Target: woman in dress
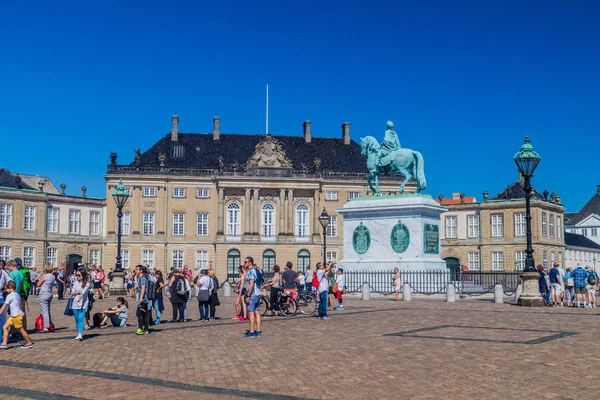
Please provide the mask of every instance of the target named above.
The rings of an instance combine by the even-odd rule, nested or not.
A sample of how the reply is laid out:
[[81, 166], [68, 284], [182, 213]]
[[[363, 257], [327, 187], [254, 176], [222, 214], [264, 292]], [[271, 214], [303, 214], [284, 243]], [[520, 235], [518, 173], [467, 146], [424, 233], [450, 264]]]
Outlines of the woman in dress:
[[44, 327], [41, 333], [47, 333], [51, 323], [51, 316], [50, 307], [53, 296], [52, 291], [56, 279], [53, 273], [54, 269], [52, 265], [46, 264], [43, 269], [43, 273], [38, 280], [37, 284], [37, 288], [39, 292], [38, 299], [40, 307], [40, 312], [43, 317], [44, 323]]
[[399, 301], [399, 293], [401, 285], [400, 280], [400, 276], [399, 269], [397, 266], [394, 270], [394, 274], [392, 278], [393, 280], [393, 284], [395, 295], [395, 301]]
[[94, 283], [94, 287], [96, 294], [96, 298], [104, 299], [104, 293], [103, 295], [102, 285], [104, 284], [105, 278], [105, 274], [101, 266], [100, 265], [97, 269], [96, 274], [96, 279], [98, 283], [99, 284]]
[[79, 267], [75, 273], [76, 279], [73, 285], [71, 295], [72, 301], [71, 308], [73, 312], [78, 334], [74, 339], [81, 341], [83, 340], [85, 314], [88, 308], [89, 298], [89, 293], [91, 286], [88, 273], [84, 267]]

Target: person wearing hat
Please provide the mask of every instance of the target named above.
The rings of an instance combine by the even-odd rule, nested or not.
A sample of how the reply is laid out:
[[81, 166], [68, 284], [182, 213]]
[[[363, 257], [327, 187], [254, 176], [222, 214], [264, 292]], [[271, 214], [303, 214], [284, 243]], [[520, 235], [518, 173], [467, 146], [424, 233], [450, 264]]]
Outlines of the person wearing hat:
[[596, 288], [598, 281], [598, 276], [594, 270], [587, 265], [585, 269], [588, 274], [587, 277], [587, 283], [586, 287], [588, 300], [587, 308], [596, 308]]
[[335, 283], [337, 287], [337, 291], [335, 291], [335, 296], [338, 301], [339, 304], [336, 310], [344, 310], [343, 300], [342, 295], [343, 297], [344, 281], [344, 274], [343, 276], [344, 271], [342, 267], [338, 267], [337, 272], [336, 282]]

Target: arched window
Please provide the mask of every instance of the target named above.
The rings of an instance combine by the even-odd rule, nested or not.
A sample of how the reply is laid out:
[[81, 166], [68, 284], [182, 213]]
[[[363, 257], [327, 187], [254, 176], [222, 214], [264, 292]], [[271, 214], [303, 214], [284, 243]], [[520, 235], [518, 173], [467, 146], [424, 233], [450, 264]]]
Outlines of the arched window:
[[269, 249], [264, 251], [263, 256], [263, 272], [268, 273], [269, 273], [273, 272], [273, 268], [275, 264], [276, 260], [275, 252]]
[[296, 206], [296, 218], [295, 235], [297, 241], [308, 241], [309, 237], [309, 206], [303, 203], [301, 203]]
[[310, 252], [304, 249], [298, 252], [297, 266], [298, 270], [304, 272], [310, 265]]
[[241, 263], [240, 254], [239, 250], [234, 249], [228, 250], [227, 259], [227, 268], [228, 280], [236, 278], [238, 275], [238, 268]]
[[226, 236], [232, 239], [241, 237], [241, 216], [240, 218], [241, 209], [239, 204], [234, 202], [235, 203], [230, 203], [227, 207], [227, 219]]
[[262, 207], [262, 215], [261, 222], [262, 220], [261, 229], [261, 236], [265, 239], [275, 238], [275, 208], [273, 204], [269, 203], [265, 203]]

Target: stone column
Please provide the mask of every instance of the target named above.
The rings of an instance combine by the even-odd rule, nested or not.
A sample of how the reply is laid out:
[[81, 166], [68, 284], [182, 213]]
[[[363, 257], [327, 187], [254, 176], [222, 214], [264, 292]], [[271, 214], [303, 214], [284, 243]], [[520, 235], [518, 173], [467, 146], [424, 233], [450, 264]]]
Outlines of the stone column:
[[286, 230], [285, 221], [285, 189], [281, 188], [280, 190], [279, 205], [279, 236], [281, 236], [285, 235]]
[[319, 189], [314, 189], [313, 210], [313, 241], [317, 241], [320, 239], [322, 228], [318, 218], [321, 212], [319, 200]]
[[245, 218], [244, 235], [249, 235], [252, 230], [251, 227], [250, 223], [251, 219], [251, 189], [246, 187], [245, 192], [245, 202], [244, 206]]
[[294, 231], [294, 198], [293, 189], [288, 189], [288, 235], [290, 236], [294, 236], [295, 232]]
[[218, 187], [218, 227], [217, 234], [219, 235], [223, 235], [224, 233], [224, 188], [220, 187], [219, 189]]
[[253, 206], [254, 206], [253, 218], [254, 222], [253, 231], [253, 235], [259, 235], [260, 233], [260, 209], [259, 192], [259, 188], [254, 188], [254, 194], [253, 198], [254, 202]]

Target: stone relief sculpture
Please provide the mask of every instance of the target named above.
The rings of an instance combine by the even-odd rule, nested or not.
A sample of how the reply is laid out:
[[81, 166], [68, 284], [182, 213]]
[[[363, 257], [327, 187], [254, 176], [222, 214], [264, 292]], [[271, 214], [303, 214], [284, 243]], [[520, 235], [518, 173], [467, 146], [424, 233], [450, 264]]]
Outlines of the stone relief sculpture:
[[292, 168], [292, 163], [286, 156], [282, 143], [268, 134], [266, 137], [255, 146], [255, 150], [253, 154], [247, 162], [245, 167], [254, 168]]

